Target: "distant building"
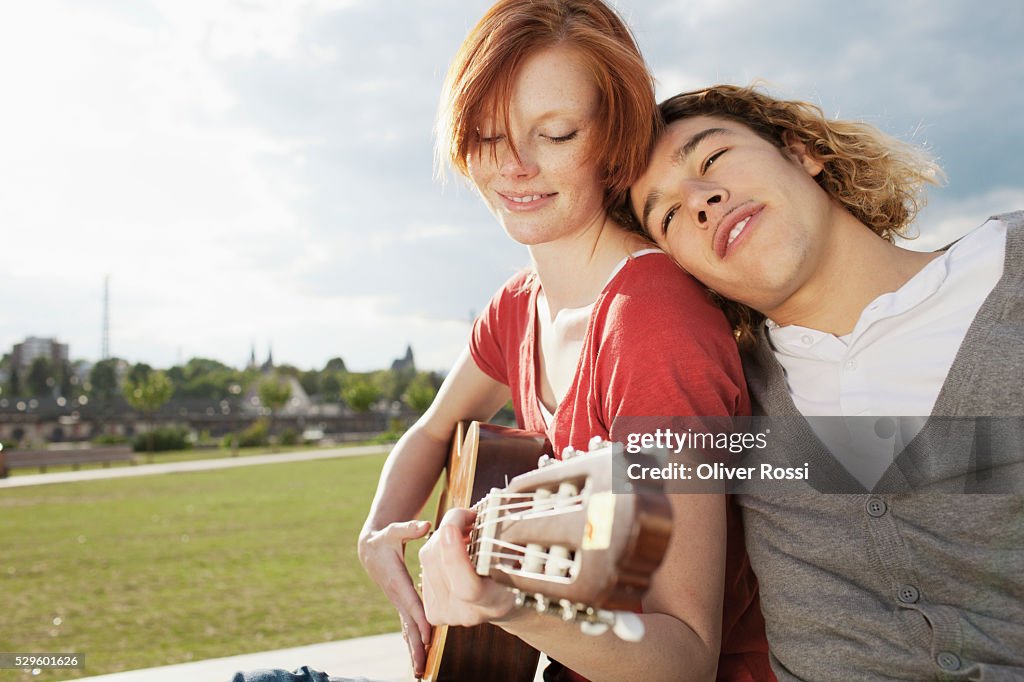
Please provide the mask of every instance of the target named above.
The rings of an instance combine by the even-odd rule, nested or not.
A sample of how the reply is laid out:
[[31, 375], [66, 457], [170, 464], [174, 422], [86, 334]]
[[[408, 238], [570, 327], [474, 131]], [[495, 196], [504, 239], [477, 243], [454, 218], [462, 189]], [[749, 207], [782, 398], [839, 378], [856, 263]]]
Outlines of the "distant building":
[[392, 371], [402, 370], [406, 370], [406, 369], [415, 371], [415, 363], [411, 346], [409, 344], [404, 357], [394, 360], [391, 366]]
[[45, 357], [49, 359], [57, 366], [69, 361], [69, 352], [68, 345], [59, 343], [53, 338], [45, 338], [30, 336], [21, 343], [14, 345], [11, 355], [11, 367], [20, 373], [27, 371], [36, 358]]

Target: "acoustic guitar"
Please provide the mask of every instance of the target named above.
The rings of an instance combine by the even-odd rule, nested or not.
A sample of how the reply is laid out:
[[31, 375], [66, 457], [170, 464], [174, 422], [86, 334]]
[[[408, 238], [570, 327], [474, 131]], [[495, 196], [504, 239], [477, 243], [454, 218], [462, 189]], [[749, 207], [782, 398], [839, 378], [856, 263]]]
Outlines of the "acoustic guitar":
[[[457, 507], [473, 507], [478, 514], [470, 536], [469, 553], [478, 573], [503, 583], [515, 592], [517, 605], [579, 623], [584, 632], [597, 635], [610, 629], [626, 640], [642, 637], [642, 622], [634, 615], [669, 542], [672, 515], [664, 494], [648, 491], [617, 495], [612, 492], [612, 444], [595, 440], [588, 452], [566, 451], [561, 461], [550, 458], [548, 441], [538, 434], [476, 422], [460, 423], [456, 428], [447, 467], [446, 485], [439, 502], [435, 529], [447, 510]], [[473, 627], [435, 626], [423, 679], [432, 682], [529, 682], [534, 679], [540, 652], [496, 626], [487, 624]]]

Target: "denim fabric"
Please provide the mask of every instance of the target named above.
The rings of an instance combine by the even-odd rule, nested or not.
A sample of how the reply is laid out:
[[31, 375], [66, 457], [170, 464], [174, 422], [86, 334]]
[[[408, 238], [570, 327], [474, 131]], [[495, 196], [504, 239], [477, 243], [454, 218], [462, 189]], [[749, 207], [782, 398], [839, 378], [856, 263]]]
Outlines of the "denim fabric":
[[283, 669], [265, 670], [258, 670], [236, 673], [231, 682], [372, 682], [365, 677], [354, 678], [331, 677], [325, 673], [314, 670], [305, 665], [293, 672], [289, 672]]

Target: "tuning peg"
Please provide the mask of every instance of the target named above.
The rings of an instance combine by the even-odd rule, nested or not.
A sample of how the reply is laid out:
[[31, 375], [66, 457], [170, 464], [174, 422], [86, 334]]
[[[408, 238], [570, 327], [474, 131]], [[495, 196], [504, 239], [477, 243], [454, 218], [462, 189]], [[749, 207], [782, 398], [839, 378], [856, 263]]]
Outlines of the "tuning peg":
[[616, 612], [614, 624], [612, 628], [614, 633], [621, 639], [630, 642], [636, 642], [643, 638], [645, 632], [645, 628], [643, 622], [635, 613], [627, 612]]
[[595, 621], [584, 620], [580, 622], [580, 628], [582, 633], [591, 636], [599, 636], [608, 631], [609, 627], [606, 623]]
[[561, 617], [564, 621], [569, 622], [575, 620], [577, 616], [578, 610], [576, 606], [571, 601], [563, 598], [559, 603], [561, 607]]
[[538, 613], [546, 613], [548, 610], [550, 602], [548, 598], [541, 594], [538, 593], [534, 595], [535, 600], [535, 608]]
[[574, 457], [578, 454], [577, 450], [571, 446], [566, 446], [562, 452], [562, 461], [566, 461]]
[[555, 461], [549, 454], [544, 454], [538, 459], [537, 466], [538, 468], [542, 468], [547, 466], [551, 464]]
[[589, 440], [588, 445], [588, 451], [593, 452], [599, 449], [604, 446], [607, 442], [601, 436], [595, 435]]

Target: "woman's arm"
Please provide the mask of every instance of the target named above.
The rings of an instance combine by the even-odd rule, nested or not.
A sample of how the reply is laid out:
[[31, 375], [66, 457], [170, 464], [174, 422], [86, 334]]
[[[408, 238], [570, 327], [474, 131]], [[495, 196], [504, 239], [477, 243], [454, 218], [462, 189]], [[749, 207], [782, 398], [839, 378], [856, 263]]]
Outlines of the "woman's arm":
[[428, 498], [445, 464], [450, 438], [458, 421], [470, 419], [487, 421], [510, 399], [509, 389], [480, 371], [467, 350], [462, 354], [441, 387], [431, 407], [402, 437], [391, 452], [385, 464], [370, 511], [360, 534], [358, 552], [365, 569], [397, 608], [416, 673], [422, 673], [426, 659], [425, 646], [430, 642], [430, 626], [425, 617], [421, 601], [405, 566], [404, 549], [406, 542], [424, 536], [429, 529], [429, 522], [414, 521]]

